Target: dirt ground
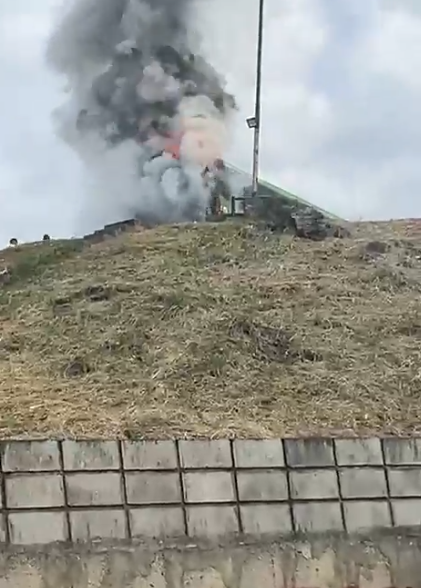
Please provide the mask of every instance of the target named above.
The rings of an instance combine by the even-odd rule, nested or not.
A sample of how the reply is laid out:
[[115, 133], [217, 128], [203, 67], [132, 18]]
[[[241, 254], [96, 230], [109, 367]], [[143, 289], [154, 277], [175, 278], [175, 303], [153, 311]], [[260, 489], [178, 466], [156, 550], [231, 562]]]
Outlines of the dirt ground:
[[421, 433], [421, 225], [414, 220], [390, 223], [350, 225], [354, 237], [312, 242], [232, 222], [138, 230], [93, 245], [77, 241], [57, 241], [21, 246], [0, 252], [0, 268], [10, 268], [11, 281], [0, 286], [0, 436], [56, 436], [150, 438], [209, 436], [266, 437], [295, 435], [373, 433], [410, 434]]

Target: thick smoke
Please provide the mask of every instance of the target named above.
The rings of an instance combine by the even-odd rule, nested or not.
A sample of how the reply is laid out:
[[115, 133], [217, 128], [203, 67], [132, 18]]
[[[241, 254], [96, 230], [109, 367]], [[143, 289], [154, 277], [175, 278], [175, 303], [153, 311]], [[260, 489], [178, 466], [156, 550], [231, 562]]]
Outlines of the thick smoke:
[[117, 216], [135, 215], [153, 222], [168, 222], [202, 219], [209, 202], [211, 182], [203, 182], [203, 170], [221, 174], [221, 166], [213, 166], [222, 156], [226, 134], [226, 122], [235, 107], [233, 97], [226, 93], [219, 76], [203, 58], [192, 51], [191, 18], [191, 0], [75, 0], [65, 13], [49, 41], [47, 54], [48, 64], [67, 78], [69, 101], [55, 113], [58, 133], [80, 154], [89, 172], [92, 184], [91, 188], [98, 196], [103, 220], [116, 220]]

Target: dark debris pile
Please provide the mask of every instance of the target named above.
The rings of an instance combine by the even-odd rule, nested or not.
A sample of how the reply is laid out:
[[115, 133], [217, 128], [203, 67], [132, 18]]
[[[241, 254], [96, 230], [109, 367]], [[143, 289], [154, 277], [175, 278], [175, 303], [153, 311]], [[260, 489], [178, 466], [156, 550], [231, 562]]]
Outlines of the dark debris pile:
[[300, 203], [292, 204], [278, 197], [257, 197], [248, 199], [246, 203], [246, 213], [256, 220], [258, 224], [274, 232], [285, 232], [293, 234], [300, 238], [319, 241], [329, 238], [346, 238], [351, 236], [350, 230], [329, 218], [320, 211], [310, 206], [305, 206]]

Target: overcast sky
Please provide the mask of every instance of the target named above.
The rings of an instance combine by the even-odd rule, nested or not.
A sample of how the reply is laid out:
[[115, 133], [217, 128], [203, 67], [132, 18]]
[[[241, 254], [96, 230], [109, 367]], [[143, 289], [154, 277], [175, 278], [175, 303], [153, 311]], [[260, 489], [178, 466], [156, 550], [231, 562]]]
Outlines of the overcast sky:
[[[421, 0], [266, 0], [263, 87], [261, 176], [339, 215], [352, 219], [421, 216]], [[53, 134], [50, 111], [61, 102], [61, 81], [54, 77], [44, 66], [44, 46], [57, 11], [57, 0], [2, 0], [0, 9], [0, 246], [13, 235], [22, 240], [37, 239], [47, 232], [55, 237], [77, 235], [85, 188], [78, 159]], [[251, 169], [252, 136], [243, 119], [253, 113], [257, 0], [196, 0], [200, 4], [197, 20], [205, 54], [223, 74], [240, 104], [240, 111], [234, 125], [228, 158], [239, 167]]]

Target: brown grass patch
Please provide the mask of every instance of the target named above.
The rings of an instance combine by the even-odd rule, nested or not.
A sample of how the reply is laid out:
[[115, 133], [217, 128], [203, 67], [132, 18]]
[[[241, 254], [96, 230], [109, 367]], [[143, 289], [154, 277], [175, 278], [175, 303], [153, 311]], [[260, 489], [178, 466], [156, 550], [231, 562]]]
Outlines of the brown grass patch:
[[127, 234], [89, 247], [77, 241], [31, 245], [0, 253], [0, 267], [11, 267], [12, 283], [0, 287], [0, 375], [2, 386], [0, 401], [0, 436], [37, 435], [103, 437], [233, 436], [264, 437], [288, 435], [344, 433], [413, 433], [421, 431], [421, 303], [421, 234], [416, 223], [362, 224], [353, 228], [355, 238], [314, 243], [265, 232], [248, 225], [224, 223], [162, 228]]

